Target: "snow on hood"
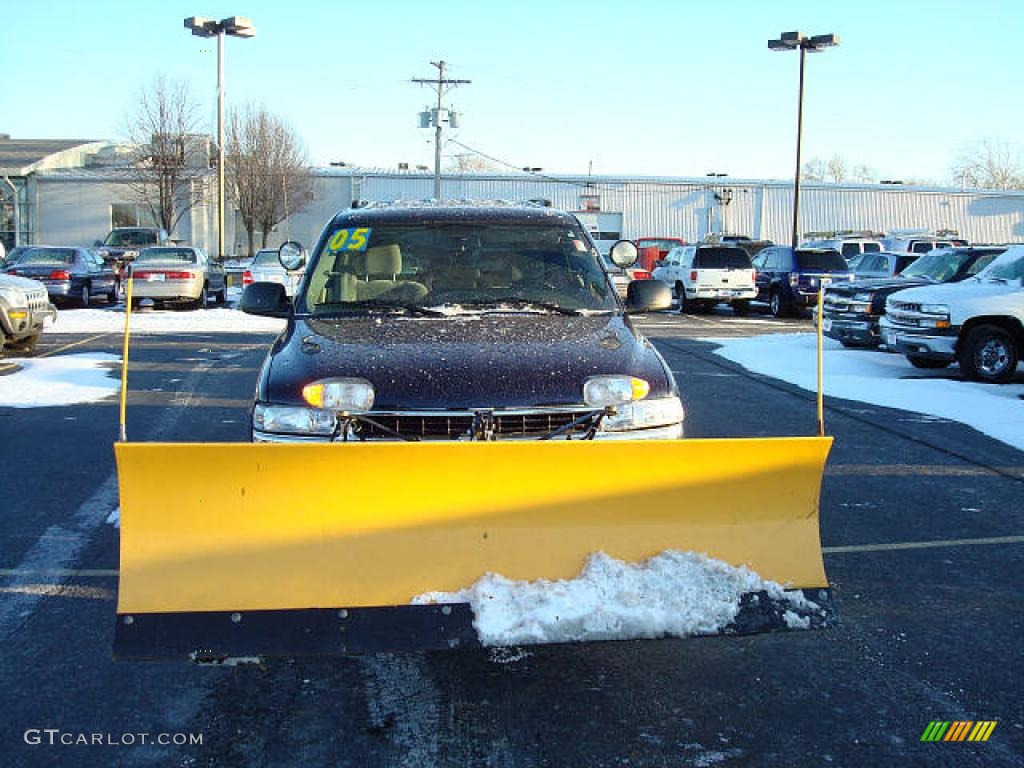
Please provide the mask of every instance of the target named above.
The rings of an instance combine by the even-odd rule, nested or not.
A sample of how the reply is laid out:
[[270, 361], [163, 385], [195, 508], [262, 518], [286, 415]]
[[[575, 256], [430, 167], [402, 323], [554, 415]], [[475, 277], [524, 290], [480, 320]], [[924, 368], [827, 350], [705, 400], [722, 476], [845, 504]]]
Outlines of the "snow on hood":
[[68, 354], [49, 358], [23, 359], [11, 358], [6, 361], [17, 364], [22, 369], [11, 374], [0, 377], [0, 407], [24, 408], [58, 406], [95, 402], [117, 394], [120, 389], [120, 381], [113, 366], [120, 363], [120, 357], [103, 353]]
[[818, 609], [799, 593], [787, 593], [779, 583], [765, 580], [745, 567], [736, 567], [698, 553], [667, 550], [639, 564], [625, 563], [600, 552], [591, 554], [577, 578], [566, 580], [515, 581], [490, 572], [471, 586], [457, 592], [432, 592], [415, 597], [412, 604], [469, 603], [474, 613], [474, 626], [482, 645], [491, 646], [693, 636], [719, 633], [738, 616], [742, 594], [765, 590], [772, 599], [788, 601], [799, 612], [787, 611], [786, 624], [793, 628], [809, 628], [811, 621], [800, 614]]

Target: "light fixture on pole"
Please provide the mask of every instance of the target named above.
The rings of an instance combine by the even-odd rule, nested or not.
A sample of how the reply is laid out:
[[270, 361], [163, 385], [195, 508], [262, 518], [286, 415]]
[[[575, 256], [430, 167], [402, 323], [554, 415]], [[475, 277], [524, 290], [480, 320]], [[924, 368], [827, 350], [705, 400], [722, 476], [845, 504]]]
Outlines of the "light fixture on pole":
[[223, 43], [225, 35], [243, 38], [255, 37], [255, 29], [250, 19], [244, 17], [234, 16], [217, 21], [204, 17], [194, 16], [184, 19], [184, 27], [190, 30], [193, 35], [206, 38], [217, 37], [217, 63], [218, 101], [217, 105], [218, 197], [217, 231], [218, 235], [217, 260], [224, 260], [224, 187], [224, 121], [223, 117], [224, 105], [224, 86]]
[[820, 52], [826, 48], [839, 45], [839, 36], [833, 33], [808, 37], [797, 31], [782, 33], [779, 39], [768, 41], [768, 49], [775, 51], [799, 50], [799, 76], [796, 163], [794, 182], [794, 201], [792, 231], [792, 248], [798, 247], [801, 164], [802, 117], [804, 82], [804, 59], [807, 52]]

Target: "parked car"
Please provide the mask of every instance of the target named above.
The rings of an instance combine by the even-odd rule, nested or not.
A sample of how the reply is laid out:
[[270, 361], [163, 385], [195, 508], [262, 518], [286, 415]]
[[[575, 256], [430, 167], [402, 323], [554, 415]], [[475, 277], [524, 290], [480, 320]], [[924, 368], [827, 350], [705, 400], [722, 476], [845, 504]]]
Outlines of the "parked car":
[[719, 303], [728, 303], [737, 315], [745, 315], [749, 310], [749, 303], [757, 294], [753, 264], [747, 252], [739, 246], [706, 244], [673, 248], [652, 274], [654, 278], [666, 283], [679, 303], [680, 312], [696, 310], [707, 310]]
[[886, 315], [880, 322], [880, 329], [890, 349], [904, 354], [916, 368], [942, 368], [957, 360], [964, 377], [987, 383], [1004, 383], [1012, 380], [1024, 349], [1024, 246], [1011, 246], [978, 275], [958, 283], [917, 287], [891, 294], [886, 303]]
[[831, 249], [839, 252], [852, 268], [855, 260], [859, 260], [862, 255], [881, 252], [883, 248], [882, 243], [876, 237], [864, 237], [859, 234], [855, 235], [843, 235], [838, 233], [834, 236], [823, 238], [811, 238], [805, 241], [801, 247], [806, 248]]
[[920, 256], [899, 275], [886, 279], [857, 279], [851, 283], [840, 283], [830, 286], [826, 291], [823, 303], [823, 333], [849, 347], [878, 347], [882, 342], [878, 321], [885, 313], [886, 298], [897, 291], [917, 286], [960, 281], [979, 273], [1006, 250], [1005, 246], [936, 249]]
[[164, 229], [157, 227], [114, 227], [102, 241], [98, 240], [94, 243], [97, 254], [112, 267], [119, 281], [123, 279], [127, 265], [131, 263], [144, 247], [171, 245], [168, 233]]
[[615, 265], [608, 256], [602, 255], [601, 260], [602, 265], [605, 269], [618, 295], [621, 299], [625, 299], [627, 295], [629, 284], [635, 280], [647, 280], [651, 279], [651, 274], [648, 270], [638, 267], [623, 268]]
[[962, 241], [925, 234], [918, 234], [914, 235], [898, 235], [886, 238], [882, 242], [885, 250], [891, 252], [926, 253], [937, 248], [946, 248], [967, 244]]
[[74, 302], [88, 308], [98, 296], [104, 296], [110, 305], [118, 301], [118, 283], [112, 268], [89, 249], [76, 247], [35, 246], [20, 255], [15, 265], [7, 268], [7, 273], [41, 281], [46, 287], [51, 300], [58, 302]]
[[753, 260], [756, 276], [757, 300], [768, 303], [771, 313], [776, 317], [788, 316], [817, 303], [820, 286], [844, 282], [852, 282], [854, 274], [838, 251], [831, 249], [806, 249], [775, 245], [762, 250]]
[[0, 357], [3, 357], [5, 347], [21, 352], [28, 351], [34, 348], [43, 331], [45, 319], [55, 320], [58, 312], [49, 299], [47, 287], [39, 281], [7, 274], [0, 274]]
[[249, 265], [243, 272], [242, 279], [242, 286], [257, 282], [275, 282], [284, 285], [286, 293], [289, 297], [293, 297], [304, 274], [304, 270], [287, 271], [280, 262], [278, 249], [260, 249], [256, 253]]
[[855, 273], [856, 279], [875, 278], [886, 278], [899, 275], [909, 266], [921, 256], [917, 253], [896, 253], [885, 251], [879, 252], [867, 252], [857, 258], [856, 265], [848, 264]]
[[5, 258], [0, 261], [0, 268], [5, 269], [9, 267], [12, 267], [16, 264], [23, 254], [35, 247], [39, 247], [40, 246], [25, 245], [17, 246], [8, 251]]
[[[624, 304], [616, 297], [592, 240], [572, 214], [528, 205], [437, 205], [373, 206], [339, 212], [329, 223], [314, 248], [300, 293], [289, 303], [281, 283], [254, 283], [243, 290], [240, 307], [248, 313], [287, 318], [288, 324], [262, 366], [252, 413], [252, 440], [282, 442], [368, 440], [510, 440], [551, 438], [616, 439], [681, 438], [684, 413], [672, 372], [655, 348], [635, 331], [625, 314], [669, 307], [669, 291], [655, 280], [632, 281]], [[625, 266], [637, 257], [634, 244], [622, 240], [611, 248], [610, 257]], [[301, 264], [298, 247], [285, 243], [281, 259], [297, 269]]]
[[218, 303], [225, 303], [227, 291], [226, 278], [223, 266], [215, 262], [200, 248], [186, 246], [149, 247], [141, 251], [129, 268], [129, 274], [134, 280], [132, 288], [132, 303], [136, 307], [142, 299], [151, 299], [157, 302], [188, 302], [198, 309], [207, 307], [211, 298]]

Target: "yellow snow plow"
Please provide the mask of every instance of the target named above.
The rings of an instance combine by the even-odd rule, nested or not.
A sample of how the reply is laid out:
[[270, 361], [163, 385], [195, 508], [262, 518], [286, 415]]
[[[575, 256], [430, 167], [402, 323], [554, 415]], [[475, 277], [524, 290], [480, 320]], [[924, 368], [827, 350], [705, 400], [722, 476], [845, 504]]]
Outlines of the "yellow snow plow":
[[[819, 489], [831, 437], [620, 442], [361, 443], [330, 445], [119, 443], [116, 448], [121, 498], [121, 561], [115, 655], [127, 658], [185, 658], [215, 660], [228, 657], [434, 649], [476, 644], [472, 611], [464, 604], [410, 605], [418, 594], [462, 590], [490, 571], [518, 581], [575, 577], [590, 553], [599, 552], [633, 563], [670, 549], [698, 552], [814, 595], [823, 612], [830, 612], [818, 530]], [[756, 599], [726, 631], [747, 632], [780, 627], [782, 611]], [[646, 466], [644, 474], [615, 470], [627, 466]]]

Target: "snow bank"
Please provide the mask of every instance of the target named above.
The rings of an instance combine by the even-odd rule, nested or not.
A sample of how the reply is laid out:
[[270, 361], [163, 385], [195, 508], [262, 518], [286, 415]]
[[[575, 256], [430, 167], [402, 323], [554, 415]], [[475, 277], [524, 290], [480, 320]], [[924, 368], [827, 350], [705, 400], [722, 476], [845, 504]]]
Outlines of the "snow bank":
[[[413, 604], [450, 603], [469, 603], [475, 615], [474, 626], [482, 644], [490, 646], [686, 636], [718, 633], [733, 621], [739, 612], [741, 595], [764, 590], [774, 599], [787, 601], [796, 609], [818, 610], [799, 593], [788, 593], [776, 582], [766, 581], [753, 572], [696, 553], [667, 550], [639, 564], [621, 562], [601, 552], [591, 554], [579, 576], [570, 580], [524, 582], [489, 573], [471, 586], [457, 592], [432, 592], [415, 597]], [[789, 626], [803, 626], [799, 621]]]
[[[951, 378], [947, 371], [926, 371], [915, 369], [903, 356], [874, 350], [857, 350], [844, 348], [834, 340], [824, 339], [824, 387], [826, 395], [958, 421], [1020, 450], [1024, 449], [1024, 386], [1018, 384], [988, 385]], [[813, 333], [787, 335], [769, 335], [750, 338], [705, 340], [721, 345], [715, 353], [752, 371], [788, 382], [809, 391], [816, 391], [816, 337]]]
[[121, 363], [118, 356], [102, 353], [83, 353], [66, 355], [49, 358], [29, 359], [12, 358], [7, 361], [19, 365], [22, 369], [12, 374], [0, 376], [0, 407], [26, 408], [46, 406], [61, 406], [100, 401], [119, 392], [120, 384], [116, 371], [110, 366]]
[[[260, 317], [246, 314], [235, 308], [220, 307], [200, 310], [158, 310], [133, 312], [130, 321], [131, 334], [190, 333], [278, 333], [283, 330], [285, 323], [284, 319]], [[86, 333], [123, 332], [125, 320], [124, 307], [105, 309], [63, 309], [55, 322], [47, 327], [47, 333]]]

